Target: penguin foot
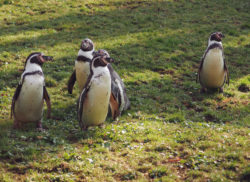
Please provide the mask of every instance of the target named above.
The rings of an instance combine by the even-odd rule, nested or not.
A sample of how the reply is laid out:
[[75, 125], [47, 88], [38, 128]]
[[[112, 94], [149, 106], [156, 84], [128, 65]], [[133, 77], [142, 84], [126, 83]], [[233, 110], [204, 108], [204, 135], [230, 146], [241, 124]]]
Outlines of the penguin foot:
[[47, 119], [51, 119], [51, 115], [48, 111], [47, 115]]
[[21, 126], [20, 122], [19, 122], [16, 120], [14, 120], [13, 129], [19, 129]]
[[105, 126], [106, 125], [102, 124], [98, 126], [99, 128], [103, 129]]
[[200, 93], [206, 93], [207, 91], [207, 89], [203, 87], [200, 89]]
[[35, 129], [39, 132], [43, 132], [47, 130], [44, 130], [46, 129], [40, 128]]
[[84, 126], [80, 129], [83, 131], [87, 131], [88, 130], [88, 126]]
[[42, 128], [42, 124], [41, 120], [37, 122], [37, 130], [41, 132], [45, 130]]
[[223, 93], [224, 91], [223, 87], [219, 88], [219, 93]]

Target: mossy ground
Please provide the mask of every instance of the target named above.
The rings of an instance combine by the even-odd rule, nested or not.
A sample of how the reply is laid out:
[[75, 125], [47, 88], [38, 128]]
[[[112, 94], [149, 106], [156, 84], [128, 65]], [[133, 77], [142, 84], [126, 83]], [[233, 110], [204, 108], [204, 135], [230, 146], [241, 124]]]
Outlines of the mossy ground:
[[[160, 0], [156, 1], [140, 0], [107, 0], [65, 1], [48, 0], [44, 1], [24, 0], [0, 0], [0, 150], [0, 181], [151, 181], [235, 181], [249, 177], [250, 147], [249, 85], [250, 81], [249, 71], [250, 39], [249, 13], [250, 3], [245, 0], [200, 1], [196, 0], [183, 1]], [[73, 69], [74, 62], [81, 40], [86, 37], [92, 38], [97, 49], [105, 48], [116, 61], [114, 67], [124, 80], [132, 105], [131, 109], [114, 122], [108, 119], [103, 128], [95, 127], [86, 132], [80, 131], [76, 117], [76, 101], [79, 93], [76, 87], [72, 96], [67, 93], [66, 83]], [[9, 118], [11, 101], [15, 88], [20, 78], [26, 57], [33, 51], [41, 51], [54, 57], [54, 62], [43, 65], [48, 91], [51, 97], [53, 119], [43, 121], [45, 132], [37, 132], [32, 125], [19, 130], [12, 130], [12, 122]], [[223, 42], [226, 59], [230, 73], [230, 86], [226, 85], [224, 94], [213, 92], [199, 94], [200, 86], [195, 81], [198, 65], [206, 47], [209, 34], [215, 31], [222, 31], [226, 36]]]

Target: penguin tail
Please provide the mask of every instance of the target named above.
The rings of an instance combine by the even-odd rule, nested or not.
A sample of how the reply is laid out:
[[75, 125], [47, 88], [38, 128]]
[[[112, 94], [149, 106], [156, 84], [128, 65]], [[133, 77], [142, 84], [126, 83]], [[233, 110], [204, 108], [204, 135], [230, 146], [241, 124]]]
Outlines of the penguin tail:
[[112, 115], [113, 120], [114, 120], [120, 115], [119, 106], [119, 105], [113, 94], [111, 92], [110, 97], [110, 103], [109, 103]]

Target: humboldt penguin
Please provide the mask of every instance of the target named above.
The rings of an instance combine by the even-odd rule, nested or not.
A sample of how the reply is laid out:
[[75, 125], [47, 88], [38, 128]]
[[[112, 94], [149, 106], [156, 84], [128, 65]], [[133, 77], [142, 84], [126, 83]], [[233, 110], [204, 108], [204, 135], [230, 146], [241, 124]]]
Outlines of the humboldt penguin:
[[38, 52], [34, 52], [29, 55], [26, 60], [24, 68], [24, 71], [21, 76], [21, 79], [17, 87], [12, 100], [11, 111], [11, 118], [14, 114], [14, 128], [19, 128], [22, 123], [31, 122], [36, 122], [38, 129], [42, 129], [43, 105], [44, 99], [46, 102], [48, 111], [47, 113], [47, 117], [50, 118], [51, 108], [50, 98], [45, 86], [44, 75], [42, 70], [42, 66], [44, 62], [52, 60], [52, 57], [46, 56], [42, 53]]
[[[128, 98], [126, 93], [126, 89], [124, 84], [122, 80], [118, 74], [113, 68], [111, 64], [107, 64], [109, 65], [107, 66], [110, 72], [111, 78], [111, 91], [110, 104], [110, 108], [112, 116], [113, 119], [117, 119], [115, 118], [122, 114], [122, 112], [129, 109], [130, 107], [130, 102]], [[109, 58], [110, 58], [110, 56], [109, 54], [106, 50], [102, 49], [101, 49], [96, 52], [96, 53], [100, 55], [103, 55]]]
[[94, 45], [91, 39], [86, 38], [81, 42], [80, 49], [78, 53], [77, 59], [75, 61], [75, 69], [72, 74], [68, 82], [68, 91], [71, 95], [72, 93], [75, 82], [76, 81], [77, 81], [80, 92], [81, 92], [85, 84], [90, 73], [90, 64], [93, 57], [94, 49]]
[[109, 70], [107, 67], [108, 63], [113, 60], [105, 56], [99, 55], [95, 55], [91, 62], [90, 69], [90, 74], [84, 87], [80, 95], [78, 105], [78, 118], [80, 126], [82, 130], [86, 130], [90, 126], [97, 126], [103, 124], [106, 119], [108, 113], [108, 109], [111, 91], [111, 78]]
[[198, 71], [197, 77], [197, 81], [199, 80], [200, 83], [202, 88], [201, 87], [201, 92], [206, 92], [207, 89], [218, 89], [222, 93], [223, 91], [224, 83], [228, 83], [229, 85], [229, 75], [227, 66], [225, 60], [224, 56], [222, 42], [222, 38], [225, 36], [220, 32], [215, 32], [210, 35], [208, 42], [208, 46], [201, 60], [201, 62]]

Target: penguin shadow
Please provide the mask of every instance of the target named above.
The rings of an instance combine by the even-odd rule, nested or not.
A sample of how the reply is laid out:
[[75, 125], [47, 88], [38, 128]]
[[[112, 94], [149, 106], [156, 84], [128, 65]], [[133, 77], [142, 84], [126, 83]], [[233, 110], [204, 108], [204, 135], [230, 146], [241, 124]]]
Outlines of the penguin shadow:
[[[78, 99], [79, 101], [78, 93], [77, 93], [77, 97], [75, 98], [73, 102], [67, 103], [62, 104], [64, 105], [56, 106], [56, 103], [51, 113], [51, 119], [45, 120], [44, 124], [43, 124], [47, 129], [47, 131], [52, 132], [55, 134], [57, 134], [63, 138], [63, 139], [69, 143], [75, 143], [79, 141], [79, 140], [91, 138], [95, 137], [97, 130], [102, 126], [90, 127], [86, 131], [82, 131], [79, 125], [77, 113]], [[79, 90], [74, 90], [74, 92], [78, 92], [78, 91]], [[75, 97], [73, 96], [71, 95], [71, 97]], [[64, 133], [62, 136], [62, 132]]]
[[209, 88], [204, 91], [200, 89], [199, 88], [199, 92], [197, 92], [201, 95], [206, 96], [206, 95], [210, 96], [220, 94], [225, 95], [227, 95], [223, 93], [225, 92], [221, 92], [219, 88]]
[[[96, 126], [91, 126], [86, 130], [81, 130], [78, 119], [77, 113], [79, 97], [79, 89], [77, 85], [78, 84], [76, 84], [73, 91], [73, 95], [69, 94], [65, 89], [69, 97], [74, 97], [73, 101], [67, 102], [67, 101], [63, 104], [53, 106], [51, 112], [51, 119], [45, 119], [43, 123], [43, 127], [49, 132], [53, 132], [55, 135], [56, 133], [60, 136], [66, 141], [69, 143], [74, 143], [78, 142], [83, 139], [95, 138], [99, 136], [108, 125], [113, 124], [111, 123], [118, 124], [119, 123], [119, 119], [124, 115], [128, 115], [126, 114], [131, 111], [131, 106], [129, 110], [123, 111], [122, 115], [117, 118], [114, 120], [110, 111], [108, 113], [105, 121], [102, 125]], [[64, 135], [61, 135], [63, 131]]]

